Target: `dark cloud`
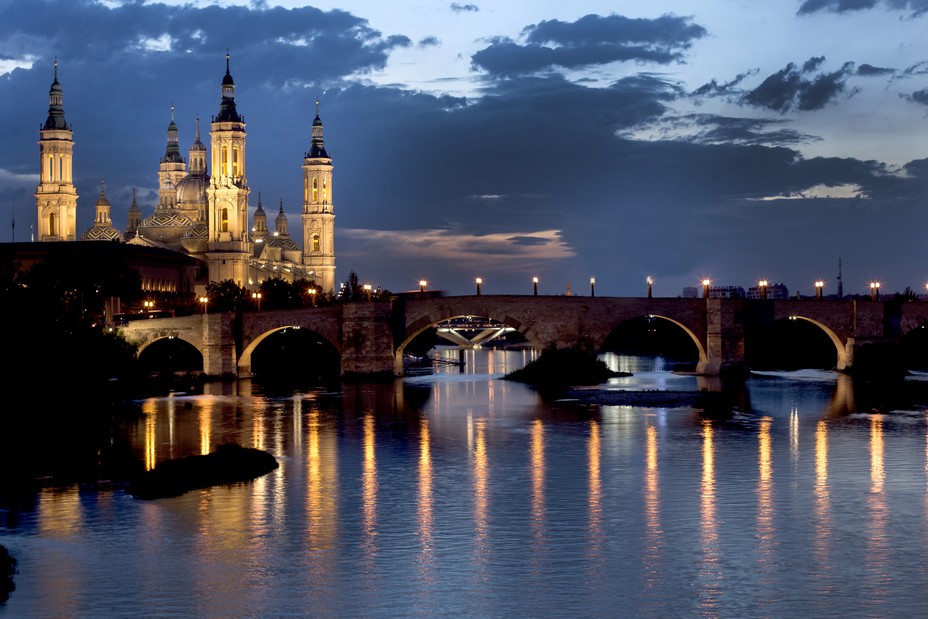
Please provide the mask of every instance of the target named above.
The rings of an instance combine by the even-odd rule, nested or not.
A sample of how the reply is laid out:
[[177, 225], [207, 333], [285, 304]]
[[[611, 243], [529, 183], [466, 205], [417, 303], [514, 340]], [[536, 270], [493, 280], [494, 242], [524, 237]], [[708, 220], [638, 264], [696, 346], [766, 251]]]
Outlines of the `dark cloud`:
[[880, 6], [889, 9], [909, 12], [914, 17], [922, 15], [928, 12], [928, 0], [804, 0], [800, 6], [798, 13], [802, 15], [823, 11], [839, 13], [870, 9]]
[[900, 95], [905, 99], [914, 103], [928, 106], [928, 88], [923, 88], [925, 89], [918, 90], [911, 93]]
[[791, 129], [785, 128], [782, 121], [766, 119], [735, 118], [706, 114], [690, 114], [678, 118], [680, 129], [695, 126], [696, 130], [687, 139], [696, 143], [717, 145], [722, 144], [758, 145], [775, 146], [791, 146], [816, 141], [816, 137]]
[[682, 60], [683, 52], [696, 40], [706, 35], [706, 30], [688, 18], [666, 15], [653, 19], [632, 19], [618, 15], [603, 16], [588, 15], [573, 22], [550, 20], [524, 28], [525, 45], [506, 38], [498, 39], [472, 56], [473, 65], [495, 76], [527, 75], [560, 68], [573, 69], [624, 61], [638, 61], [665, 64]]
[[468, 4], [452, 3], [450, 6], [451, 11], [456, 13], [463, 12], [478, 12], [480, 11], [479, 7], [473, 4]]
[[713, 79], [699, 87], [689, 94], [696, 99], [711, 97], [732, 97], [742, 95], [744, 91], [740, 88], [740, 84], [748, 77], [758, 73], [758, 69], [754, 69], [740, 74], [730, 81], [719, 84], [717, 80]]
[[428, 36], [423, 38], [418, 42], [417, 46], [421, 48], [430, 47], [436, 47], [440, 45], [440, 40], [435, 36]]
[[857, 67], [857, 75], [862, 76], [874, 76], [891, 75], [895, 73], [895, 69], [878, 67], [865, 63]]
[[[767, 77], [759, 86], [745, 93], [741, 99], [743, 103], [784, 113], [796, 109], [804, 111], [817, 110], [826, 106], [847, 90], [846, 82], [847, 76], [853, 72], [853, 63], [846, 63], [838, 71], [821, 73], [811, 77], [805, 77], [816, 70], [824, 63], [824, 57], [813, 57], [806, 61], [801, 69], [791, 62], [785, 68]], [[851, 90], [849, 95], [855, 94], [857, 90]]]

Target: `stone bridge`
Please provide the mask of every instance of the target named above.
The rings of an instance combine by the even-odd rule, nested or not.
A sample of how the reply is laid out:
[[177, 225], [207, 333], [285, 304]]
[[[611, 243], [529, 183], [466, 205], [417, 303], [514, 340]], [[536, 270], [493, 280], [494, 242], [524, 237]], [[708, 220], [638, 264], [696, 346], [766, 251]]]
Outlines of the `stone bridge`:
[[901, 336], [928, 323], [928, 303], [916, 302], [837, 300], [750, 300], [483, 295], [449, 297], [413, 294], [387, 301], [341, 304], [317, 308], [193, 316], [135, 321], [121, 329], [125, 337], [138, 345], [140, 355], [148, 345], [165, 338], [176, 338], [189, 343], [202, 353], [205, 374], [250, 376], [252, 353], [268, 335], [287, 328], [309, 329], [331, 344], [340, 355], [342, 375], [390, 373], [401, 376], [404, 349], [419, 333], [436, 324], [452, 318], [472, 316], [487, 317], [518, 330], [537, 350], [551, 345], [566, 347], [582, 343], [599, 350], [611, 332], [628, 320], [650, 316], [672, 322], [689, 335], [698, 352], [697, 374], [716, 375], [728, 369], [743, 368], [745, 343], [756, 330], [781, 319], [806, 320], [820, 328], [834, 343], [839, 371], [853, 367], [855, 351], [865, 344], [898, 341]]

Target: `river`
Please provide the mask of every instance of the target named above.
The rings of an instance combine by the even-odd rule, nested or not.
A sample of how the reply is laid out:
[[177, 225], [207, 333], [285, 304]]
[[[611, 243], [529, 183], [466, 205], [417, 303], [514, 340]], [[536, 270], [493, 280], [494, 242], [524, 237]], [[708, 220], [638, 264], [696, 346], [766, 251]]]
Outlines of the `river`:
[[[176, 394], [139, 401], [142, 416], [125, 423], [121, 437], [147, 469], [168, 458], [208, 452], [227, 440], [272, 452], [281, 468], [251, 483], [200, 490], [172, 499], [141, 502], [114, 486], [70, 487], [43, 490], [32, 508], [0, 524], [0, 540], [20, 562], [14, 594], [0, 609], [0, 617], [126, 617], [695, 616], [927, 616], [928, 612], [928, 437], [925, 409], [873, 413], [856, 409], [848, 377], [821, 371], [755, 373], [747, 382], [743, 404], [731, 417], [707, 419], [691, 408], [597, 407], [541, 400], [529, 387], [496, 379], [531, 359], [530, 351], [468, 351], [464, 370], [449, 364], [435, 372], [385, 384], [346, 384], [336, 391], [272, 392], [251, 381], [210, 385], [200, 394]], [[611, 367], [635, 372], [631, 378], [612, 379], [610, 388], [691, 390], [707, 386], [697, 377], [673, 374], [662, 360], [609, 356]]]

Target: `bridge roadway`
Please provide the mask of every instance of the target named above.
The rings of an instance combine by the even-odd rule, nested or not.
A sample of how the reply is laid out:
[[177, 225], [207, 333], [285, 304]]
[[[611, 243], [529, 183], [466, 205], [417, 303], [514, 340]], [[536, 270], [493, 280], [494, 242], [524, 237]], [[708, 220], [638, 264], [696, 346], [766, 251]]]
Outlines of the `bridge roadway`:
[[745, 367], [745, 343], [758, 329], [782, 319], [807, 320], [818, 327], [834, 342], [839, 370], [853, 368], [855, 352], [869, 343], [898, 342], [900, 337], [928, 323], [928, 303], [857, 300], [752, 300], [489, 295], [440, 297], [423, 295], [386, 301], [339, 304], [324, 307], [242, 313], [239, 321], [234, 314], [211, 314], [135, 321], [120, 329], [128, 340], [137, 344], [140, 355], [150, 344], [165, 338], [178, 338], [194, 346], [202, 354], [205, 374], [220, 376], [250, 376], [252, 352], [270, 335], [285, 328], [309, 329], [331, 344], [340, 355], [342, 375], [390, 373], [401, 376], [404, 349], [415, 336], [435, 324], [462, 316], [486, 317], [516, 329], [539, 351], [552, 344], [562, 348], [582, 343], [598, 350], [612, 331], [627, 320], [649, 316], [670, 321], [687, 333], [699, 352], [696, 373], [710, 376]]

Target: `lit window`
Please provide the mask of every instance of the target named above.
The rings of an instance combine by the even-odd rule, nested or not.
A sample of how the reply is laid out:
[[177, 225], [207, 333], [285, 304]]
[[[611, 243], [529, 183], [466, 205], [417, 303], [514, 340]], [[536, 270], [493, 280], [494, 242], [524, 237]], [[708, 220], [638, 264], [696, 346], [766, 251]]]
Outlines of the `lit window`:
[[228, 209], [222, 208], [220, 211], [220, 232], [228, 232], [229, 228]]
[[317, 235], [313, 235], [312, 238], [312, 251], [315, 252], [319, 252], [321, 243], [320, 242], [320, 237]]
[[312, 199], [314, 202], [317, 201], [318, 197], [318, 182], [316, 178], [314, 178], [312, 184]]
[[49, 236], [57, 236], [58, 232], [58, 226], [57, 217], [55, 213], [50, 213], [48, 217], [48, 230]]

